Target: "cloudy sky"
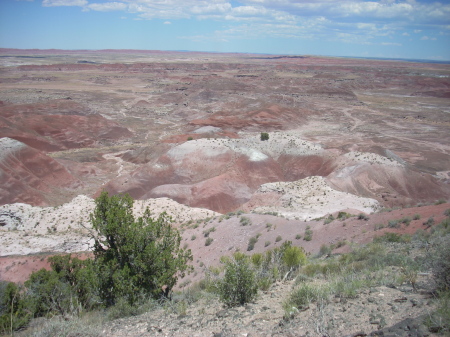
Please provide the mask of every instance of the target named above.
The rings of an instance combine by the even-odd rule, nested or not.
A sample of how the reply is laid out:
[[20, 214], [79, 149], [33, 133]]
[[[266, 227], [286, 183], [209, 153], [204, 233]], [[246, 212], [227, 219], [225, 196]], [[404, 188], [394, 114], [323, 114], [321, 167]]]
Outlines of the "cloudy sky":
[[131, 49], [176, 50], [284, 54], [301, 54], [443, 60], [450, 60], [450, 0], [435, 1], [427, 0], [242, 0], [236, 1], [218, 0], [45, 0], [0, 0], [0, 47], [6, 48], [75, 49]]

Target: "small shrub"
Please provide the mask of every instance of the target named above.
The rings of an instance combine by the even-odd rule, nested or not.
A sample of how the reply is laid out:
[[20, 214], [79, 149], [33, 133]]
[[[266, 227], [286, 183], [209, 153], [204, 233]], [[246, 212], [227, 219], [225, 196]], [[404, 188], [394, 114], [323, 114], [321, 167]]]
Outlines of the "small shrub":
[[208, 237], [205, 242], [205, 246], [207, 246], [211, 245], [211, 244], [214, 240], [212, 239], [214, 238]]
[[365, 220], [365, 221], [369, 220], [369, 217], [363, 213], [361, 213], [358, 215], [358, 219], [361, 220]]
[[278, 235], [275, 240], [275, 242], [278, 242], [282, 240], [282, 239], [281, 235]]
[[427, 218], [429, 219], [422, 224], [426, 226], [428, 227], [432, 227], [430, 226], [434, 225], [435, 221], [433, 217], [429, 217], [431, 218]]
[[191, 136], [190, 135], [187, 139], [187, 141], [189, 141], [193, 140], [193, 137]]
[[375, 231], [385, 228], [385, 225], [383, 224], [376, 224], [374, 227], [374, 229]]
[[262, 132], [260, 136], [261, 141], [265, 141], [269, 139], [269, 134], [265, 132]]
[[350, 218], [352, 215], [346, 212], [342, 212], [342, 211], [338, 213], [337, 219], [342, 220], [344, 220]]
[[400, 234], [396, 233], [386, 232], [384, 235], [377, 237], [374, 239], [374, 242], [404, 242], [403, 236]]
[[428, 255], [428, 259], [431, 265], [433, 277], [439, 290], [450, 290], [450, 237], [447, 236], [442, 238], [438, 238], [434, 248]]
[[444, 199], [441, 199], [437, 200], [434, 204], [434, 205], [438, 205], [446, 203], [446, 200]]
[[326, 256], [331, 254], [332, 250], [331, 246], [325, 245], [327, 244], [322, 244], [320, 248], [320, 250], [318, 256]]
[[264, 247], [268, 247], [271, 243], [270, 241], [265, 241], [265, 243]]
[[295, 236], [296, 241], [297, 240], [298, 240], [302, 238], [302, 235], [298, 234]]
[[388, 227], [391, 228], [398, 228], [400, 227], [399, 222], [398, 220], [390, 220], [388, 223]]
[[196, 239], [196, 235], [192, 235], [191, 238], [191, 240], [195, 240]]
[[251, 225], [252, 223], [250, 219], [246, 217], [242, 216], [240, 219], [240, 223], [242, 227], [243, 226]]
[[252, 264], [256, 267], [260, 267], [263, 261], [263, 254], [259, 253], [256, 253], [251, 256], [251, 260]]
[[318, 285], [302, 284], [299, 288], [293, 291], [290, 295], [288, 302], [291, 306], [295, 306], [296, 308], [301, 309], [307, 307], [311, 302], [324, 301], [328, 298], [329, 294], [329, 289], [323, 286]]
[[294, 269], [301, 265], [305, 264], [306, 262], [306, 256], [305, 251], [301, 248], [294, 246], [289, 246], [284, 250], [283, 255], [283, 261], [290, 270]]
[[303, 239], [303, 240], [307, 241], [311, 241], [312, 239], [313, 231], [309, 229], [306, 229], [305, 232]]
[[346, 240], [341, 240], [337, 242], [335, 246], [335, 248], [339, 248], [347, 244]]
[[420, 214], [416, 214], [413, 216], [413, 220], [419, 220], [421, 218]]
[[407, 226], [409, 226], [410, 222], [412, 221], [411, 218], [407, 217], [403, 217], [403, 218], [399, 220], [399, 222], [405, 224]]
[[250, 251], [254, 249], [254, 246], [258, 240], [256, 237], [252, 237], [252, 239], [251, 237], [248, 243], [247, 251]]
[[448, 336], [450, 331], [450, 291], [448, 290], [443, 292], [438, 292], [438, 304], [435, 312], [430, 314], [425, 321], [425, 325], [428, 326], [429, 330], [433, 332], [438, 333], [441, 335]]
[[254, 272], [250, 265], [249, 258], [243, 254], [237, 252], [233, 257], [226, 262], [225, 269], [225, 273], [223, 279], [219, 281], [218, 289], [220, 300], [228, 306], [233, 306], [242, 305], [251, 301], [257, 296], [257, 284]]
[[215, 231], [217, 229], [214, 227], [212, 227], [204, 231], [203, 232], [204, 237], [209, 237], [209, 235], [210, 233]]
[[450, 208], [448, 210], [447, 208], [444, 212], [444, 215], [450, 217]]

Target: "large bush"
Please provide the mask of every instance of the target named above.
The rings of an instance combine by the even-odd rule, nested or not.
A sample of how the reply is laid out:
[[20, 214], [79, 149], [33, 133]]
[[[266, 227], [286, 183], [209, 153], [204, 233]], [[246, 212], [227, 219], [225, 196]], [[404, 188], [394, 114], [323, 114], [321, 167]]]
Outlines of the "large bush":
[[42, 269], [36, 272], [32, 273], [29, 279], [25, 284], [27, 288], [27, 295], [29, 300], [32, 305], [35, 316], [43, 316], [51, 313], [63, 315], [76, 314], [84, 310], [90, 310], [101, 305], [98, 294], [98, 278], [93, 266], [93, 260], [81, 260], [75, 257], [68, 255], [56, 256], [49, 258], [52, 270], [48, 270]]
[[225, 274], [223, 279], [219, 282], [218, 289], [221, 301], [230, 306], [242, 305], [251, 301], [257, 296], [257, 283], [255, 278], [255, 274], [251, 266], [250, 259], [249, 257], [241, 253], [235, 253], [232, 259], [225, 260]]
[[26, 325], [32, 317], [32, 311], [28, 308], [28, 304], [21, 288], [12, 282], [0, 282], [0, 334], [7, 333], [12, 333], [12, 331], [16, 330]]
[[133, 199], [127, 195], [110, 196], [105, 191], [96, 200], [96, 207], [90, 218], [95, 231], [93, 235], [95, 243], [94, 247], [95, 265], [98, 275], [100, 296], [107, 305], [111, 305], [121, 298], [126, 299], [131, 305], [144, 296], [158, 297], [163, 294], [167, 296], [177, 281], [177, 277], [184, 277], [185, 273], [191, 271], [186, 262], [192, 260], [191, 251], [180, 247], [181, 237], [178, 231], [171, 226], [171, 219], [166, 213], [162, 213], [157, 219], [153, 219], [148, 209], [144, 212], [143, 216], [136, 219], [132, 213]]

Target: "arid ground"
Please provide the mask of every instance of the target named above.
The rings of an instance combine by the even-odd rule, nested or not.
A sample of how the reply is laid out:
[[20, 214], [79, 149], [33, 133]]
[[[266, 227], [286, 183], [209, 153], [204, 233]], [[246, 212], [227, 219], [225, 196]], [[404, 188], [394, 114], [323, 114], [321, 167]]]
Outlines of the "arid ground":
[[[22, 282], [32, 271], [46, 265], [46, 255], [62, 253], [81, 253], [89, 251], [89, 214], [94, 206], [93, 199], [103, 190], [113, 193], [128, 193], [137, 200], [135, 207], [138, 215], [147, 206], [156, 214], [167, 210], [182, 231], [184, 243], [193, 250], [195, 271], [189, 282], [200, 280], [206, 267], [218, 264], [220, 257], [238, 250], [245, 251], [250, 238], [260, 234], [253, 252], [261, 252], [290, 240], [312, 254], [317, 253], [322, 245], [341, 241], [364, 243], [386, 231], [414, 233], [430, 216], [440, 222], [450, 198], [450, 64], [304, 56], [288, 56], [142, 51], [106, 51], [16, 50], [0, 49], [0, 279]], [[417, 214], [421, 217], [406, 227], [380, 229], [380, 224]], [[354, 216], [344, 220], [325, 221], [329, 215], [337, 216], [341, 210]], [[205, 231], [211, 228], [212, 244], [205, 246]], [[308, 228], [314, 233], [311, 241], [301, 239]], [[261, 132], [269, 133], [269, 140], [261, 140]], [[344, 245], [335, 252], [342, 252], [349, 248]]]

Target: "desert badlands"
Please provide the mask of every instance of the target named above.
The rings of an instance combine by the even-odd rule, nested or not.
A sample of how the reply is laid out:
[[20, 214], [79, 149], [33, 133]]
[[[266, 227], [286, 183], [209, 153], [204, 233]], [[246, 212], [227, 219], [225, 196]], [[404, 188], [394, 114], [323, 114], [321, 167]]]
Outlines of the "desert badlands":
[[[313, 256], [325, 245], [335, 245], [334, 254], [349, 252], [351, 244], [336, 248], [337, 242], [366, 243], [386, 232], [406, 234], [429, 229], [423, 221], [432, 217], [436, 224], [445, 219], [444, 211], [450, 207], [450, 64], [306, 56], [283, 57], [268, 55], [140, 51], [61, 51], [0, 49], [0, 280], [22, 282], [33, 272], [48, 265], [45, 257], [61, 253], [88, 254], [92, 247], [89, 216], [94, 207], [94, 200], [103, 190], [112, 194], [129, 193], [135, 200], [135, 214], [140, 215], [147, 206], [155, 216], [166, 211], [181, 231], [184, 243], [192, 250], [194, 272], [183, 284], [193, 284], [203, 278], [208, 267], [219, 266], [221, 256], [247, 250], [250, 237], [258, 237], [252, 253], [278, 247], [287, 239]], [[334, 326], [334, 334], [320, 333], [306, 317], [300, 326], [278, 324], [283, 315], [281, 307], [271, 308], [271, 299], [282, 301], [281, 294], [293, 285], [285, 282], [277, 284], [248, 309], [250, 315], [241, 307], [232, 312], [220, 310], [220, 303], [206, 309], [206, 322], [191, 315], [182, 318], [184, 328], [175, 328], [163, 320], [164, 312], [156, 312], [154, 317], [139, 316], [124, 329], [116, 321], [102, 333], [111, 336], [172, 335], [225, 336], [231, 335], [324, 336], [339, 335], [364, 336], [377, 329], [366, 312], [360, 316], [370, 323]], [[335, 303], [322, 312], [340, 321], [339, 314], [325, 310], [348, 310], [353, 316], [362, 301], [372, 310], [384, 312], [395, 298], [408, 297], [409, 302], [425, 303], [419, 292], [406, 293], [386, 287], [362, 293], [355, 303]], [[400, 300], [399, 310], [393, 313], [386, 324], [392, 326], [409, 317]], [[408, 226], [389, 228], [389, 220], [415, 216]], [[425, 305], [415, 305], [409, 311], [417, 316], [425, 314]], [[210, 233], [212, 244], [204, 245], [204, 230], [214, 228]], [[352, 215], [344, 220], [336, 219], [340, 212]], [[312, 240], [299, 239], [312, 230]], [[233, 327], [234, 317], [238, 317], [240, 329]], [[261, 141], [261, 133], [268, 133], [269, 139]]]

